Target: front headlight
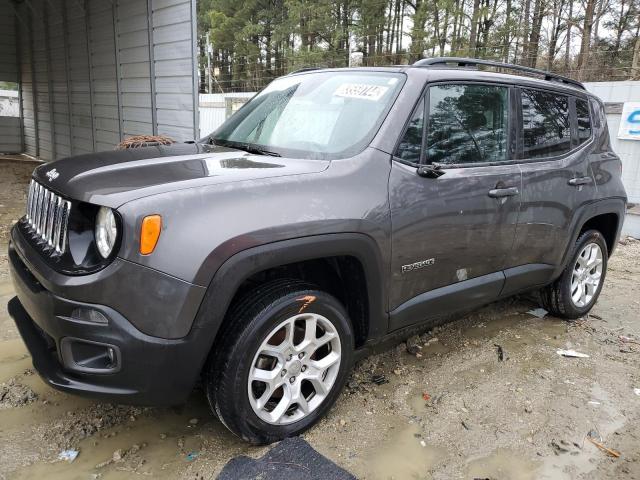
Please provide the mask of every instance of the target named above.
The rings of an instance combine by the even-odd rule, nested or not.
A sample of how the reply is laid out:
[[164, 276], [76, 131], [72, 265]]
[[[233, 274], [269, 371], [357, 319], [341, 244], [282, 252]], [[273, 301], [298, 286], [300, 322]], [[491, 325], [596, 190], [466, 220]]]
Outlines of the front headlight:
[[100, 208], [96, 217], [95, 232], [95, 239], [98, 250], [104, 259], [108, 258], [112, 252], [117, 238], [117, 226], [115, 217], [112, 210], [107, 207], [100, 207]]

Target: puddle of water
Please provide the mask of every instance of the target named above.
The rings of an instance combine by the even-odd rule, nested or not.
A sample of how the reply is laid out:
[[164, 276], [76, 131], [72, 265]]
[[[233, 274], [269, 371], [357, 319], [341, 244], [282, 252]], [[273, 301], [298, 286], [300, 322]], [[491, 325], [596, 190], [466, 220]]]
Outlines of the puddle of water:
[[431, 478], [430, 470], [437, 464], [444, 454], [444, 450], [426, 443], [424, 447], [421, 443], [421, 438], [416, 436], [419, 432], [417, 426], [411, 424], [408, 428], [404, 427], [387, 441], [385, 441], [371, 450], [364, 459], [364, 463], [358, 466], [359, 472], [354, 472], [358, 477], [369, 480], [410, 479], [427, 479]]
[[[566, 327], [566, 322], [562, 320], [553, 318], [536, 319], [526, 314], [508, 313], [498, 315], [494, 314], [493, 318], [476, 323], [462, 330], [462, 337], [466, 339], [484, 339], [497, 336], [498, 334], [508, 331], [510, 337], [519, 343], [539, 343], [543, 337], [552, 338], [556, 335], [560, 335], [564, 334]], [[520, 338], [515, 337], [516, 333]]]
[[481, 478], [519, 480], [536, 480], [541, 477], [536, 474], [537, 465], [529, 460], [521, 458], [507, 450], [498, 449], [490, 455], [482, 458], [472, 459], [468, 464], [468, 476], [472, 478]]
[[[593, 460], [602, 458], [603, 453], [586, 440], [587, 430], [584, 438], [578, 443], [582, 445], [582, 450], [578, 451], [576, 455], [570, 455], [566, 453], [556, 456], [546, 457], [538, 472], [540, 479], [561, 480], [571, 480], [579, 475], [585, 475], [594, 470], [598, 464]], [[595, 429], [605, 440], [606, 445], [606, 438], [623, 427], [626, 422], [624, 415], [615, 407], [609, 394], [597, 384], [593, 384], [591, 391], [591, 398], [600, 403], [589, 410], [586, 403], [588, 399], [585, 400], [585, 417], [590, 417], [591, 428]]]
[[[179, 412], [171, 409], [162, 409], [148, 417], [140, 417], [134, 422], [130, 421], [99, 433], [83, 440], [75, 447], [80, 453], [73, 463], [62, 461], [40, 462], [14, 472], [10, 478], [15, 480], [39, 478], [46, 478], [50, 480], [85, 480], [89, 478], [116, 479], [128, 479], [135, 475], [145, 476], [151, 478], [181, 478], [181, 474], [189, 465], [206, 457], [212, 442], [216, 444], [215, 452], [220, 451], [230, 458], [235, 454], [242, 453], [249, 447], [226, 430], [220, 422], [213, 418], [205, 401], [201, 395], [194, 394], [188, 405]], [[99, 464], [112, 459], [115, 451], [121, 449], [125, 452], [123, 460], [97, 468]], [[144, 446], [135, 454], [125, 454], [133, 445]], [[202, 456], [190, 461], [186, 456], [192, 452], [196, 452]], [[199, 418], [199, 423], [194, 426], [189, 423], [190, 418]], [[207, 451], [203, 453], [203, 445]]]

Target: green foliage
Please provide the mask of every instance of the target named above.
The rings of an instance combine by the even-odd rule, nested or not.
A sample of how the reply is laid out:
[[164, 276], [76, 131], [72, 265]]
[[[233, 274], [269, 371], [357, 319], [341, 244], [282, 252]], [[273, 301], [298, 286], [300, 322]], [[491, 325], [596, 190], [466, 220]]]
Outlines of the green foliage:
[[[595, 5], [594, 12], [601, 12], [594, 22], [602, 22], [601, 37], [591, 40], [586, 55], [577, 62], [582, 32], [588, 21], [585, 16], [585, 5], [567, 0], [198, 0], [197, 20], [202, 54], [206, 34], [213, 46], [212, 69], [217, 69], [215, 91], [243, 91], [260, 89], [276, 77], [308, 66], [349, 67], [350, 52], [362, 52], [364, 65], [408, 64], [426, 56], [454, 55], [494, 59], [551, 69], [583, 79], [614, 78], [627, 77], [638, 69], [638, 31], [640, 0], [584, 0]], [[571, 54], [565, 54], [566, 33], [571, 25]], [[207, 65], [206, 58], [199, 60], [202, 76]]]
[[2, 81], [0, 81], [0, 90], [18, 90], [18, 85], [17, 83]]

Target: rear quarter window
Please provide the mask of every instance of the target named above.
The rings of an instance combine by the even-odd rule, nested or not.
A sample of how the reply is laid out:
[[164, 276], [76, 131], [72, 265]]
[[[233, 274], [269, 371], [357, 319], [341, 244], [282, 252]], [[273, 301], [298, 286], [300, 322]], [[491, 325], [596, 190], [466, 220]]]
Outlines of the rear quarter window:
[[590, 139], [591, 135], [591, 122], [590, 111], [589, 106], [586, 100], [580, 99], [576, 99], [576, 117], [577, 123], [578, 143], [582, 144], [586, 142]]

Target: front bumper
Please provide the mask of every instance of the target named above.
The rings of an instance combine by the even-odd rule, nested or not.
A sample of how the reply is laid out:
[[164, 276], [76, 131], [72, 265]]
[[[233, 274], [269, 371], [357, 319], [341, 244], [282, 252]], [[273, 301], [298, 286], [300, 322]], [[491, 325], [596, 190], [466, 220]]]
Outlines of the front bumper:
[[[172, 405], [184, 402], [193, 388], [211, 345], [195, 325], [184, 337], [168, 339], [145, 334], [116, 309], [105, 305], [113, 294], [132, 297], [129, 301], [145, 301], [137, 296], [129, 278], [131, 268], [139, 268], [143, 275], [152, 272], [146, 282], [152, 281], [157, 272], [131, 263], [124, 269], [115, 264], [110, 271], [83, 277], [70, 277], [37, 269], [30, 263], [37, 261], [38, 253], [22, 242], [14, 228], [9, 249], [10, 271], [17, 296], [9, 302], [8, 308], [32, 357], [35, 368], [49, 386], [65, 391], [122, 403], [153, 405]], [[66, 344], [109, 347], [115, 352], [113, 368], [105, 369], [88, 368], [77, 363]], [[167, 311], [171, 313], [176, 301], [185, 302], [182, 294], [178, 297], [169, 289], [162, 292]], [[90, 291], [106, 300], [99, 303], [80, 301], [74, 294]], [[76, 314], [79, 310], [99, 312], [107, 323], [97, 323]], [[159, 323], [179, 320], [166, 315], [156, 319]], [[147, 306], [143, 303], [138, 306], [142, 316]], [[187, 309], [196, 312], [199, 303]]]

